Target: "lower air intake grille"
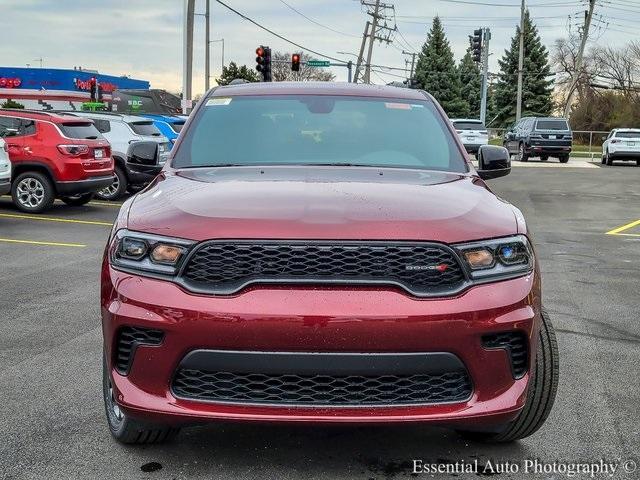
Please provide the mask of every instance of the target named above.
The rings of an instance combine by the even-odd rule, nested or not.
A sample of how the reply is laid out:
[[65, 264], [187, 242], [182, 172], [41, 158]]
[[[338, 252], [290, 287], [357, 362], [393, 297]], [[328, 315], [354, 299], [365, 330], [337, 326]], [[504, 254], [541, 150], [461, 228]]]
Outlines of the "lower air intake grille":
[[354, 284], [383, 284], [396, 285], [418, 296], [450, 295], [457, 292], [464, 286], [465, 276], [456, 256], [450, 248], [440, 244], [417, 242], [303, 241], [285, 240], [230, 241], [209, 241], [198, 247], [187, 260], [180, 279], [187, 289], [201, 293], [224, 294], [235, 293], [250, 284], [261, 283]]
[[506, 349], [509, 354], [514, 378], [521, 378], [526, 372], [528, 368], [528, 344], [527, 337], [523, 332], [515, 331], [486, 335], [482, 337], [483, 348], [497, 348]]
[[142, 345], [159, 345], [162, 341], [164, 335], [162, 331], [152, 329], [137, 327], [125, 326], [118, 330], [116, 342], [115, 363], [116, 371], [125, 376], [129, 371], [137, 346]]
[[178, 397], [232, 403], [326, 406], [380, 406], [410, 404], [427, 404], [465, 401], [470, 397], [472, 390], [471, 382], [465, 370], [438, 374], [386, 375], [374, 376], [348, 375], [343, 376], [319, 375], [212, 372], [188, 369], [179, 369], [173, 381], [173, 391]]

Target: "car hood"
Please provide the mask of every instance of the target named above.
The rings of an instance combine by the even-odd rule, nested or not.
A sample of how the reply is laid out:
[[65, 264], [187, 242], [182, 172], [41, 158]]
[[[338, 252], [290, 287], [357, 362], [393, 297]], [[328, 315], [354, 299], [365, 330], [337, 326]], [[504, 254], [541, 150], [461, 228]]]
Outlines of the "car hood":
[[432, 171], [359, 167], [219, 167], [164, 172], [146, 189], [135, 197], [128, 215], [128, 229], [196, 240], [220, 238], [246, 239], [257, 238], [284, 239], [314, 239], [429, 240], [449, 243], [510, 235], [518, 232], [513, 207], [493, 194], [479, 178], [473, 176]]

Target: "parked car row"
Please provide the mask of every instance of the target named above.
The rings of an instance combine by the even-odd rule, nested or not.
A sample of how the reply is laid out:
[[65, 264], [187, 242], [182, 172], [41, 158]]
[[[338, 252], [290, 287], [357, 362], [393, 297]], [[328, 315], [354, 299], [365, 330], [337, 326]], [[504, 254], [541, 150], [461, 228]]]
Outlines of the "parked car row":
[[[184, 123], [184, 118], [156, 115], [147, 117], [105, 112], [73, 112], [0, 109], [0, 194], [10, 193], [17, 208], [25, 212], [38, 213], [50, 208], [56, 197], [70, 205], [83, 205], [95, 197], [105, 200], [115, 200], [127, 191], [137, 192], [157, 174], [157, 169], [128, 161], [130, 147], [140, 142], [155, 142], [158, 151], [157, 162], [160, 168], [167, 159], [170, 149]], [[156, 126], [161, 123], [165, 129], [167, 136]]]
[[[562, 163], [568, 162], [573, 145], [573, 133], [566, 118], [552, 117], [524, 117], [507, 130], [503, 138], [503, 146], [520, 161], [525, 162], [533, 157], [537, 157], [546, 162], [551, 157], [555, 157]], [[604, 142], [602, 146], [602, 164], [613, 165], [613, 161], [634, 161], [640, 167], [640, 129], [622, 128], [612, 129], [607, 137], [603, 137]], [[476, 119], [450, 119], [460, 139], [468, 153], [476, 154], [481, 146], [488, 143], [488, 133], [483, 123]]]

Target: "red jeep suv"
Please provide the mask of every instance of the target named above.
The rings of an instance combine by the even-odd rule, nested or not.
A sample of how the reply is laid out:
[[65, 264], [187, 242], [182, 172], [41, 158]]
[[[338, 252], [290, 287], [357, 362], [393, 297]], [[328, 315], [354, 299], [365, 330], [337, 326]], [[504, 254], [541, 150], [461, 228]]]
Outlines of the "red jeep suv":
[[[162, 171], [149, 187], [124, 203], [106, 246], [101, 277], [101, 306], [104, 343], [103, 391], [109, 428], [114, 437], [124, 443], [151, 443], [172, 437], [181, 425], [210, 421], [379, 424], [413, 422], [446, 425], [472, 437], [505, 442], [526, 437], [542, 426], [552, 407], [558, 382], [558, 354], [553, 328], [542, 306], [540, 273], [524, 218], [519, 210], [494, 194], [483, 180], [510, 173], [509, 155], [503, 147], [481, 146], [476, 171], [438, 103], [425, 91], [381, 86], [300, 82], [243, 84], [214, 88], [196, 107]], [[151, 154], [140, 143], [141, 161], [152, 163]]]
[[25, 212], [38, 213], [50, 208], [56, 197], [71, 205], [82, 205], [90, 201], [95, 192], [112, 183], [114, 167], [109, 143], [100, 134], [91, 120], [83, 119], [73, 116], [36, 111], [0, 109], [0, 135], [5, 140], [13, 167], [11, 191], [15, 206]]

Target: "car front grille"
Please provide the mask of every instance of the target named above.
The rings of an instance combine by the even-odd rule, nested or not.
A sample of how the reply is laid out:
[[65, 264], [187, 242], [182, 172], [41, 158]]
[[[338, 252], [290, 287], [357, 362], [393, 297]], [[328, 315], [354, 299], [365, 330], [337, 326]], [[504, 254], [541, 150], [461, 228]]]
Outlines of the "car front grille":
[[180, 397], [230, 403], [326, 406], [384, 406], [391, 405], [444, 403], [465, 401], [470, 397], [472, 389], [470, 379], [465, 371], [449, 372], [437, 374], [385, 375], [374, 376], [354, 375], [335, 376], [323, 374], [317, 375], [213, 372], [180, 368], [173, 382], [173, 392]]
[[201, 245], [187, 258], [180, 277], [185, 288], [199, 293], [232, 294], [250, 284], [261, 283], [276, 283], [396, 285], [417, 296], [436, 296], [456, 293], [464, 286], [465, 275], [454, 252], [444, 245], [431, 243], [331, 241], [210, 241]]
[[125, 376], [128, 373], [132, 363], [136, 348], [140, 345], [158, 345], [162, 342], [164, 335], [162, 331], [158, 330], [139, 327], [125, 326], [119, 329], [116, 336], [115, 355], [114, 363], [117, 372]]
[[492, 349], [506, 349], [508, 352], [514, 378], [521, 378], [526, 372], [528, 368], [528, 342], [527, 337], [524, 332], [518, 331], [504, 332], [486, 335], [482, 337], [483, 348]]

